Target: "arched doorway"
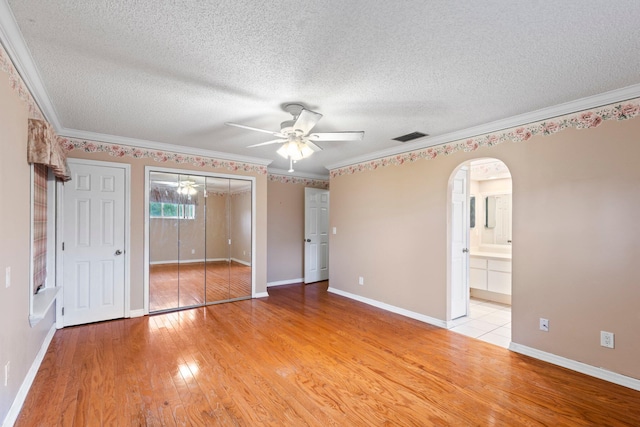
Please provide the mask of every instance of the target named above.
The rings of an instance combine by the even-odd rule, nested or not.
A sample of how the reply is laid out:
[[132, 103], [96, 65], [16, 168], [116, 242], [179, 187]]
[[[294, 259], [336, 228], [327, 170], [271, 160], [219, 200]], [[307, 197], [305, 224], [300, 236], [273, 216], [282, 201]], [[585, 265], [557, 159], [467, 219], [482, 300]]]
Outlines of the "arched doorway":
[[511, 319], [512, 205], [512, 185], [511, 174], [507, 166], [500, 159], [484, 158], [466, 162], [458, 166], [450, 177], [449, 257], [449, 319], [447, 323], [450, 330], [508, 348], [511, 337]]

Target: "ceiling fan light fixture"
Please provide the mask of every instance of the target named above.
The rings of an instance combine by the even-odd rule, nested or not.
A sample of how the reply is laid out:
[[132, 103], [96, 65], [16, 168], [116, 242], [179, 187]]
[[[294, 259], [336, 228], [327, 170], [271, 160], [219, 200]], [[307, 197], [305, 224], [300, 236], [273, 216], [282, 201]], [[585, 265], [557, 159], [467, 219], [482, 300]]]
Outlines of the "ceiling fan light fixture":
[[192, 196], [190, 195], [194, 195], [198, 192], [197, 191], [193, 186], [182, 186], [177, 189], [178, 194], [187, 195]]
[[297, 140], [289, 141], [284, 143], [277, 151], [279, 155], [286, 159], [290, 159], [294, 161], [297, 161], [308, 157], [314, 153], [313, 149], [303, 142]]

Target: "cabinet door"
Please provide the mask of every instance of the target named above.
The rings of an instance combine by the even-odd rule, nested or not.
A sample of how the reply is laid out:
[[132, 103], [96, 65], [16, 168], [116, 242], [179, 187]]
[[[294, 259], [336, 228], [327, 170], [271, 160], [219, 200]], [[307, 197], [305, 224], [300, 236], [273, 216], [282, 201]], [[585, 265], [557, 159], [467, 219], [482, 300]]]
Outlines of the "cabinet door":
[[497, 271], [493, 271], [489, 270], [488, 273], [488, 290], [494, 292], [511, 295], [511, 273]]
[[470, 268], [470, 281], [469, 283], [471, 288], [479, 289], [483, 290], [487, 290], [487, 269]]

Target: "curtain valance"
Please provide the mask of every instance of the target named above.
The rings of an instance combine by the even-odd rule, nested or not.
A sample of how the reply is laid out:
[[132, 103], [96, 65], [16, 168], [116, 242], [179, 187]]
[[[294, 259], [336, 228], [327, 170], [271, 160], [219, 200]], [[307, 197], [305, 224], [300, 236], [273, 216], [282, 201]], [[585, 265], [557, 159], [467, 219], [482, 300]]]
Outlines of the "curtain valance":
[[28, 162], [46, 165], [52, 170], [55, 176], [64, 181], [67, 181], [71, 179], [70, 173], [66, 163], [66, 155], [63, 148], [58, 142], [58, 138], [50, 124], [43, 120], [29, 119], [28, 128]]

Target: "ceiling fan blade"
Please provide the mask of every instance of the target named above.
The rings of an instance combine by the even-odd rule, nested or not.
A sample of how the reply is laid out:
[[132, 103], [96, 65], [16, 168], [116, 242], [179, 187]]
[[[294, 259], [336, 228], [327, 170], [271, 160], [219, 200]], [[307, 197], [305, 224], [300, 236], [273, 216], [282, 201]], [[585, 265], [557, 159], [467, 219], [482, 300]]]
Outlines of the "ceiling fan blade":
[[171, 186], [178, 186], [179, 184], [178, 182], [164, 181], [152, 181], [153, 184], [157, 184]]
[[307, 136], [314, 141], [351, 141], [362, 140], [364, 136], [364, 131], [347, 131], [345, 132], [338, 132], [318, 133], [314, 133]]
[[304, 138], [304, 143], [310, 147], [314, 152], [322, 151], [322, 148], [306, 138]]
[[244, 125], [230, 122], [226, 122], [225, 125], [250, 130], [256, 131], [269, 134], [280, 137], [285, 137], [280, 132], [276, 132]]
[[256, 147], [267, 145], [278, 143], [283, 143], [287, 141], [286, 139], [276, 139], [278, 140], [273, 140], [248, 146], [247, 147], [247, 148], [251, 148]]
[[293, 130], [300, 130], [303, 136], [304, 135], [308, 134], [311, 130], [317, 123], [322, 117], [322, 114], [311, 111], [303, 108], [293, 126]]

